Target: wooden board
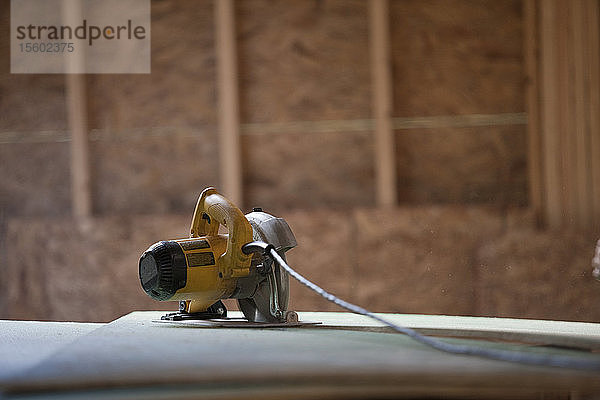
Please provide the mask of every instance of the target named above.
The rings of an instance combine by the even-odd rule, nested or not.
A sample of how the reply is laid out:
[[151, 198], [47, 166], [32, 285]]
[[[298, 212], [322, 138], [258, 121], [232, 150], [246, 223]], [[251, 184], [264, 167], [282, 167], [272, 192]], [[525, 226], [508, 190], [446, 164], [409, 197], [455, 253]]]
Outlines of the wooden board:
[[[376, 313], [394, 324], [414, 329], [426, 335], [460, 337], [526, 343], [530, 344], [584, 349], [585, 350], [600, 351], [600, 324], [577, 322], [506, 318], [453, 316], [444, 315], [394, 314]], [[338, 329], [377, 332], [395, 332], [392, 328], [365, 316], [344, 312], [298, 312], [299, 323], [252, 323], [245, 320], [240, 311], [229, 311], [227, 319], [174, 321], [152, 320], [156, 323], [202, 328], [277, 328], [309, 327], [319, 329]]]
[[[76, 393], [83, 397], [93, 389], [97, 398], [153, 395], [167, 392], [213, 398], [248, 398], [291, 393], [291, 398], [321, 396], [332, 392], [336, 397], [413, 396], [448, 396], [453, 397], [475, 395], [488, 398], [512, 396], [533, 397], [545, 393], [567, 395], [575, 391], [583, 396], [600, 392], [600, 376], [596, 373], [541, 367], [534, 367], [443, 353], [420, 344], [405, 336], [360, 330], [308, 328], [235, 329], [218, 328], [202, 329], [153, 323], [163, 312], [134, 312], [102, 327], [74, 341], [29, 370], [0, 383], [5, 398], [43, 393], [63, 395]], [[583, 358], [597, 358], [593, 354], [547, 348], [536, 348], [461, 339], [445, 339], [456, 342], [555, 354], [568, 354]], [[361, 321], [345, 313], [301, 313], [300, 318], [313, 317], [333, 325], [362, 327]], [[433, 323], [448, 317], [421, 316]], [[390, 314], [390, 318], [408, 318]]]
[[0, 380], [8, 378], [18, 372], [32, 367], [77, 338], [83, 336], [104, 325], [97, 323], [49, 322], [2, 320], [0, 324], [0, 368]]
[[[560, 346], [587, 349], [600, 350], [600, 324], [576, 322], [505, 318], [475, 317], [436, 315], [398, 314], [380, 314], [379, 315], [396, 324], [415, 329], [422, 333], [430, 335], [465, 337], [523, 342], [532, 344]], [[299, 312], [300, 321], [320, 321], [325, 328], [348, 328], [361, 330], [382, 331], [393, 331], [379, 322], [363, 316], [347, 313], [321, 313]]]
[[[598, 46], [598, 0], [576, 1], [578, 2], [539, 1], [539, 30], [540, 56], [538, 61], [540, 95], [538, 104], [532, 110], [539, 110], [541, 121], [539, 135], [541, 139], [538, 152], [542, 152], [544, 181], [540, 188], [543, 194], [546, 222], [550, 228], [573, 227], [583, 229], [598, 228], [597, 200], [598, 174], [597, 169], [598, 113], [598, 61], [600, 50]], [[529, 21], [534, 12], [533, 3], [528, 1], [525, 8]], [[531, 66], [531, 47], [526, 41], [526, 60]], [[531, 144], [535, 147], [536, 132], [530, 131]], [[531, 152], [531, 165], [535, 167], [537, 155]], [[537, 183], [532, 179], [532, 190], [536, 190]], [[535, 36], [536, 32], [529, 30], [528, 36]], [[533, 205], [537, 201], [533, 192]]]

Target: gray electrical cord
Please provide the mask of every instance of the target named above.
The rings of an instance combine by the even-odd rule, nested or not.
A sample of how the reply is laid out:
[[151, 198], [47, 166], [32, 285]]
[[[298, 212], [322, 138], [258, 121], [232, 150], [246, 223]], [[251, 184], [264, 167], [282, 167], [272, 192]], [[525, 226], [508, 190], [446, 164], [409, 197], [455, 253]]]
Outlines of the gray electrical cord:
[[354, 313], [369, 317], [390, 327], [396, 331], [404, 334], [419, 342], [441, 351], [456, 354], [478, 356], [491, 359], [533, 365], [600, 371], [600, 359], [588, 360], [573, 357], [547, 354], [535, 354], [526, 352], [494, 349], [467, 345], [453, 344], [428, 336], [423, 335], [410, 328], [404, 327], [393, 323], [361, 307], [345, 301], [328, 292], [310, 281], [291, 268], [276, 251], [274, 246], [263, 242], [251, 242], [242, 247], [243, 252], [247, 254], [254, 253], [261, 253], [276, 262], [299, 282], [331, 302]]

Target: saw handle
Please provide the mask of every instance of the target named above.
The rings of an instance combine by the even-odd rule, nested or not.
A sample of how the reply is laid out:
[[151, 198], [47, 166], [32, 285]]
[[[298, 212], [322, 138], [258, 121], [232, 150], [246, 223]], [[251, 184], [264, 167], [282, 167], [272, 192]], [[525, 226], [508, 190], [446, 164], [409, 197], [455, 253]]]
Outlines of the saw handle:
[[241, 246], [253, 241], [253, 232], [250, 224], [240, 209], [226, 198], [217, 192], [215, 188], [210, 187], [204, 190], [199, 197], [192, 220], [190, 237], [211, 236], [218, 235], [219, 224], [225, 226], [229, 232], [226, 252], [219, 257], [219, 264], [225, 277], [236, 277], [248, 275], [251, 261], [251, 256], [244, 254]]

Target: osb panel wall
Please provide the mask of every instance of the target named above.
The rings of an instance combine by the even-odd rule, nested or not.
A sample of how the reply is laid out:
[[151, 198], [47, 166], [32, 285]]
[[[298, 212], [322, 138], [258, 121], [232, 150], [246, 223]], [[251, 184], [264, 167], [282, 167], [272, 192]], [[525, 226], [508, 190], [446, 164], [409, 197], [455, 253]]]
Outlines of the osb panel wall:
[[[87, 77], [89, 125], [91, 132], [92, 195], [95, 212], [101, 214], [134, 212], [141, 213], [184, 211], [193, 208], [198, 194], [205, 186], [218, 184], [217, 153], [214, 35], [212, 2], [208, 1], [170, 1], [152, 3], [152, 73], [148, 75], [91, 75]], [[9, 215], [43, 215], [68, 214], [70, 210], [69, 146], [67, 142], [55, 142], [57, 135], [51, 136], [48, 143], [0, 143], [0, 212]], [[24, 132], [19, 140], [27, 141], [27, 133], [42, 130], [66, 130], [65, 84], [63, 75], [10, 75], [10, 57], [2, 58], [0, 77], [0, 131]], [[0, 40], [0, 51], [9, 55], [9, 2], [2, 2], [0, 20], [4, 34]]]
[[[96, 75], [88, 77], [88, 105], [92, 138], [92, 181], [95, 212], [102, 214], [134, 212], [184, 212], [192, 207], [198, 190], [207, 185], [218, 185], [213, 7], [210, 1], [165, 1], [152, 3], [152, 75]], [[371, 113], [367, 2], [333, 0], [292, 2], [253, 0], [236, 3], [242, 123], [369, 118]], [[395, 116], [413, 116], [522, 111], [520, 2], [429, 2], [391, 1], [392, 50], [395, 84]], [[249, 135], [242, 137], [246, 206], [259, 204], [271, 208], [353, 207], [374, 205], [372, 132], [347, 132], [327, 133], [299, 132], [292, 134]], [[526, 203], [524, 126], [398, 131], [397, 136], [399, 199], [404, 202], [488, 202], [502, 205]], [[42, 144], [21, 145], [1, 144], [3, 176], [0, 180], [0, 207], [11, 215], [64, 214], [69, 212], [68, 144]], [[0, 76], [0, 130], [65, 129], [64, 81], [59, 75], [9, 75], [9, 59], [4, 59]], [[2, 4], [2, 27], [8, 32], [8, 2]], [[0, 43], [8, 54], [8, 34]], [[36, 170], [28, 169], [28, 160], [35, 161]]]
[[324, 208], [337, 208], [348, 209], [361, 205], [369, 205], [374, 203], [373, 171], [373, 145], [371, 133], [352, 132], [348, 133], [335, 132], [318, 134], [307, 132], [297, 134], [263, 135], [243, 136], [243, 153], [245, 164], [243, 173], [247, 206], [258, 206], [271, 210], [285, 210], [297, 208], [319, 209]]
[[496, 1], [492, 0], [476, 1], [454, 0], [445, 1], [423, 0], [400, 0], [391, 2], [391, 35], [394, 82], [394, 114], [399, 117], [487, 113], [524, 112], [522, 52], [522, 30], [521, 1]]
[[102, 140], [92, 142], [94, 208], [100, 214], [132, 212], [143, 213], [185, 211], [192, 209], [199, 193], [205, 186], [218, 185], [216, 113], [215, 62], [213, 14], [212, 1], [152, 1], [152, 44], [151, 75], [97, 75], [89, 77], [90, 128], [101, 130]]
[[[572, 232], [534, 232], [521, 226], [508, 232], [498, 240], [486, 244], [478, 250], [478, 289], [481, 299], [478, 312], [482, 315], [513, 316], [517, 315], [524, 318], [535, 318], [539, 315], [546, 315], [550, 318], [560, 319], [588, 320], [600, 323], [600, 310], [597, 305], [600, 292], [600, 283], [591, 277], [590, 258], [593, 254], [595, 236]], [[596, 307], [591, 306], [596, 302]]]
[[206, 187], [218, 184], [217, 150], [215, 141], [202, 137], [207, 132], [180, 128], [179, 133], [168, 137], [140, 137], [98, 141], [92, 144], [94, 165], [93, 182], [94, 209], [98, 214], [105, 215], [131, 213], [139, 214], [168, 213], [175, 211], [192, 212], [200, 192]]
[[275, 122], [290, 121], [364, 118], [370, 116], [370, 75], [368, 55], [368, 36], [367, 3], [359, 0], [288, 1], [282, 0], [250, 0], [236, 2], [236, 10], [241, 100], [241, 116], [243, 122]]
[[[69, 151], [68, 143], [18, 143], [0, 144], [0, 226], [3, 214], [7, 218], [22, 215], [34, 215], [43, 216], [68, 214], [70, 206], [70, 184]], [[2, 236], [0, 231], [0, 242]]]
[[[486, 315], [600, 322], [596, 295], [600, 290], [600, 283], [592, 279], [590, 262], [597, 238], [583, 233], [559, 234], [540, 233], [533, 230], [533, 217], [515, 209], [506, 214], [484, 207], [434, 206], [430, 207], [405, 207], [386, 211], [366, 208], [349, 211], [292, 212], [281, 214], [290, 224], [298, 240], [298, 247], [288, 253], [288, 262], [301, 273], [332, 292], [375, 311], [464, 315]], [[138, 258], [142, 251], [157, 240], [184, 237], [190, 222], [187, 215], [94, 218], [87, 225], [64, 219], [33, 220], [17, 219], [9, 221], [5, 265], [0, 293], [0, 318], [49, 319], [85, 321], [107, 321], [134, 310], [147, 309], [176, 309], [177, 303], [156, 303], [143, 293], [138, 278]], [[298, 310], [337, 310], [337, 308], [293, 281], [290, 308]]]
[[0, 3], [0, 55], [0, 103], [0, 130], [13, 130], [22, 131], [66, 129], [66, 118], [64, 96], [64, 79], [63, 75], [10, 74], [10, 2], [4, 1]]
[[[236, 3], [241, 119], [243, 123], [259, 123], [369, 118], [370, 114], [370, 75], [368, 55], [368, 30], [367, 3], [362, 1], [331, 0], [321, 1], [273, 1], [253, 0]], [[292, 207], [367, 205], [373, 203], [372, 139], [368, 133], [338, 133], [318, 134], [311, 132], [298, 132], [293, 135], [248, 136], [243, 139], [245, 196], [249, 205], [259, 204]]]
[[[41, 144], [35, 143], [0, 143], [0, 225], [3, 217], [19, 215], [55, 215], [65, 214], [69, 204], [69, 190], [68, 145], [64, 143]], [[26, 142], [32, 131], [65, 130], [66, 124], [64, 77], [56, 75], [10, 75], [10, 38], [9, 31], [10, 21], [9, 2], [0, 2], [0, 54], [4, 55], [0, 60], [0, 132], [11, 132], [21, 136]]]
[[140, 254], [151, 244], [162, 239], [185, 237], [189, 226], [189, 217], [171, 215], [167, 217], [154, 215], [150, 217], [108, 217], [94, 219], [81, 223], [71, 219], [57, 219], [12, 221], [8, 223], [7, 234], [6, 262], [3, 274], [2, 289], [4, 304], [2, 318], [80, 321], [108, 321], [134, 309], [169, 309], [173, 304], [157, 303], [144, 294], [139, 283], [137, 264]]
[[[524, 112], [524, 80], [522, 54], [522, 5], [520, 1], [432, 1], [391, 1], [391, 36], [394, 86], [394, 116], [402, 117]], [[434, 129], [402, 130], [397, 132], [399, 200], [412, 202], [486, 202], [499, 204], [523, 205], [527, 203], [525, 125], [514, 125], [503, 127], [481, 127], [465, 129]]]
[[481, 208], [435, 207], [428, 208], [405, 208], [384, 211], [358, 210], [355, 215], [357, 227], [356, 248], [359, 268], [355, 284], [358, 301], [381, 311], [474, 315], [477, 300], [474, 293], [475, 277], [472, 270], [476, 262], [474, 257], [476, 249], [484, 242], [498, 237], [502, 232], [502, 215], [497, 212]]
[[215, 107], [216, 103], [214, 33], [213, 9], [211, 1], [184, 0], [152, 2], [151, 17], [152, 30], [151, 53], [151, 74], [103, 75], [91, 75], [88, 79], [89, 88], [90, 128], [99, 128], [119, 132], [132, 128], [167, 127], [214, 127], [216, 120]]
[[494, 127], [482, 127], [396, 130], [397, 169], [399, 196], [399, 201], [413, 203], [486, 203], [501, 206], [527, 206], [527, 144], [523, 126], [498, 126]]

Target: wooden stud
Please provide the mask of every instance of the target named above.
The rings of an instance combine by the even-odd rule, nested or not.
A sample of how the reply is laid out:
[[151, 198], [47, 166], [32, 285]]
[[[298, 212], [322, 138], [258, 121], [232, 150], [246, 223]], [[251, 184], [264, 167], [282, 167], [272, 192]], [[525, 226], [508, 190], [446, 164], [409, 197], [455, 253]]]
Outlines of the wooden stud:
[[587, 62], [587, 69], [589, 72], [589, 97], [588, 108], [589, 134], [588, 141], [590, 149], [589, 153], [590, 159], [590, 181], [592, 201], [592, 226], [596, 231], [600, 230], [600, 31], [599, 27], [600, 21], [600, 5], [598, 0], [587, 0], [585, 4], [586, 8], [585, 13], [588, 19], [587, 30], [588, 45], [587, 50], [588, 57]]
[[540, 48], [541, 70], [541, 111], [542, 140], [544, 171], [544, 188], [545, 220], [547, 225], [552, 228], [562, 227], [561, 176], [560, 171], [561, 161], [556, 157], [560, 155], [559, 122], [558, 86], [557, 81], [558, 75], [557, 64], [558, 59], [556, 46], [557, 40], [557, 29], [556, 0], [540, 1]]
[[391, 118], [393, 102], [392, 97], [392, 81], [390, 55], [389, 8], [388, 0], [370, 0], [369, 5], [370, 37], [371, 69], [372, 79], [372, 104], [375, 122], [375, 149], [376, 193], [377, 205], [382, 206], [393, 206], [397, 204], [397, 182], [394, 133]]
[[526, 107], [528, 116], [527, 123], [528, 151], [528, 166], [529, 188], [530, 203], [539, 224], [542, 220], [544, 205], [544, 196], [542, 154], [540, 127], [539, 91], [538, 74], [539, 68], [538, 57], [538, 19], [537, 0], [525, 0], [523, 4], [524, 26], [524, 58], [525, 70], [527, 78], [526, 97]]
[[573, 108], [572, 119], [574, 123], [573, 130], [568, 133], [574, 135], [574, 144], [573, 148], [574, 158], [571, 158], [573, 171], [574, 185], [573, 195], [575, 195], [575, 222], [578, 227], [583, 228], [589, 225], [592, 213], [590, 189], [588, 178], [590, 174], [588, 163], [590, 158], [586, 141], [588, 134], [588, 115], [585, 105], [589, 100], [585, 79], [585, 62], [588, 55], [584, 50], [587, 39], [585, 35], [588, 19], [585, 13], [583, 0], [576, 0], [570, 3], [572, 10], [571, 16], [572, 38], [571, 53], [573, 66], [572, 70], [573, 82]]
[[[70, 134], [70, 154], [72, 211], [75, 217], [82, 218], [92, 216], [92, 205], [89, 152], [88, 124], [87, 115], [87, 99], [85, 74], [65, 73], [67, 118]], [[63, 0], [62, 5], [63, 19], [71, 24], [82, 19], [81, 2], [72, 0]], [[85, 53], [81, 51], [74, 56], [68, 59], [70, 71], [82, 71], [85, 60]]]
[[86, 93], [85, 75], [79, 74], [66, 74], [66, 86], [67, 108], [69, 128], [71, 135], [70, 149], [71, 157], [70, 165], [71, 169], [72, 189], [72, 202], [73, 212], [76, 217], [91, 217], [92, 209], [89, 154], [88, 128], [87, 124]]
[[[600, 63], [599, 0], [576, 0], [569, 2], [554, 0], [538, 1], [540, 20], [539, 38], [540, 42], [540, 83], [541, 139], [543, 186], [543, 206], [548, 225], [553, 228], [566, 227], [585, 229], [591, 228], [600, 229], [600, 118]], [[531, 5], [524, 5], [525, 17], [531, 12]]]
[[242, 184], [240, 129], [239, 114], [239, 102], [236, 49], [234, 4], [233, 0], [221, 0], [214, 2], [216, 27], [217, 82], [218, 98], [219, 150], [219, 159], [221, 186], [220, 190], [235, 204], [242, 208], [243, 203]]
[[573, 166], [576, 159], [573, 128], [574, 102], [574, 95], [572, 81], [572, 41], [570, 25], [571, 21], [571, 2], [559, 1], [556, 9], [558, 34], [557, 38], [558, 52], [558, 84], [559, 138], [560, 144], [559, 148], [560, 176], [560, 192], [562, 203], [562, 226], [576, 226], [576, 201], [577, 191]]

